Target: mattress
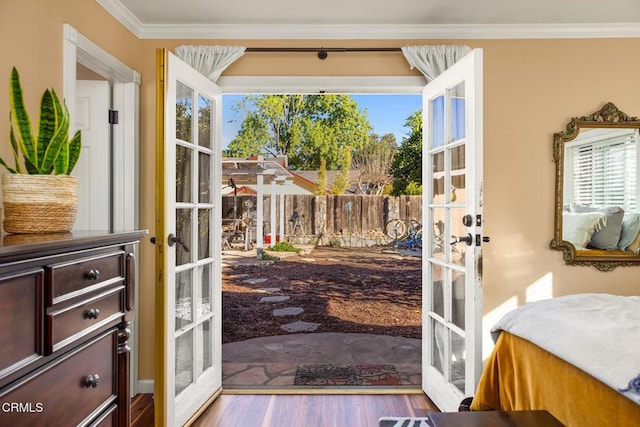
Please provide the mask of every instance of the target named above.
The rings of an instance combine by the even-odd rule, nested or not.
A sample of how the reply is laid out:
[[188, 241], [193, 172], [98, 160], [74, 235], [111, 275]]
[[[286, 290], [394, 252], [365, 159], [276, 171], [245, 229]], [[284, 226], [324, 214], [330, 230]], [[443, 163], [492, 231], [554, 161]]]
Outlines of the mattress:
[[471, 410], [499, 410], [504, 411], [527, 410], [547, 410], [565, 425], [578, 427], [623, 426], [640, 425], [640, 405], [582, 370], [528, 341], [505, 331], [498, 336], [495, 348], [487, 361], [471, 406]]

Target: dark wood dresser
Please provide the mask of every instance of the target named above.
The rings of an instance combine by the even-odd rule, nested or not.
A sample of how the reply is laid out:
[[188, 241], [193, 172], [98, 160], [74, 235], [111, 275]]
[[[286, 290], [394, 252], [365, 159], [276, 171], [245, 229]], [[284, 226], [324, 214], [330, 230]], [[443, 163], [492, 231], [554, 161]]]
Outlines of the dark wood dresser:
[[77, 232], [61, 235], [3, 235], [0, 247], [0, 425], [15, 426], [128, 426], [130, 422], [129, 345], [129, 326], [133, 313], [136, 260], [134, 246], [146, 232], [134, 231], [121, 233]]

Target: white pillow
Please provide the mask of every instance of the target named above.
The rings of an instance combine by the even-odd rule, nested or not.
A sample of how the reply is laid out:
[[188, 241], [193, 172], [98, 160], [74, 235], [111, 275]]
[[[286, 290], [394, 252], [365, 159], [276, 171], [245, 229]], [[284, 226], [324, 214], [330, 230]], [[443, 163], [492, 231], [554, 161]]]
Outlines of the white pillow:
[[571, 212], [563, 214], [563, 240], [571, 242], [577, 249], [585, 249], [591, 240], [593, 233], [607, 224], [604, 223], [606, 215], [600, 212], [576, 213]]

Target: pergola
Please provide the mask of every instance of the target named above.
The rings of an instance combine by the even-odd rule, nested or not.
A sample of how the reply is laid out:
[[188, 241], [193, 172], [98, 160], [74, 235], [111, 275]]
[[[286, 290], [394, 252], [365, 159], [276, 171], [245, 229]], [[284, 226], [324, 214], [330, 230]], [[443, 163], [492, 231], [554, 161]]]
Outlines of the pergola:
[[[275, 244], [277, 235], [284, 237], [285, 230], [284, 209], [284, 186], [292, 181], [292, 176], [278, 158], [266, 158], [259, 156], [255, 158], [248, 159], [234, 158], [222, 158], [222, 182], [227, 185], [231, 185], [235, 187], [244, 186], [250, 186], [255, 187], [257, 195], [256, 212], [256, 248], [263, 249], [264, 237], [264, 194], [270, 194], [270, 243]], [[280, 220], [276, 230], [276, 199], [279, 194], [279, 202]]]

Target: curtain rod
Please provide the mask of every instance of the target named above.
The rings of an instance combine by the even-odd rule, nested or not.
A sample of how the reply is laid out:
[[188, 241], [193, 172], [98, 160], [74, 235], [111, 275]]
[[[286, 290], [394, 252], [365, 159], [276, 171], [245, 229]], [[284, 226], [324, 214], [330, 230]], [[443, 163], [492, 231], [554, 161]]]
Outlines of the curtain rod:
[[319, 59], [323, 60], [327, 58], [329, 52], [345, 53], [346, 52], [400, 52], [401, 48], [359, 48], [294, 48], [296, 47], [288, 48], [266, 47], [262, 48], [258, 47], [256, 48], [246, 48], [245, 52], [289, 52], [293, 53], [310, 52], [316, 52]]

